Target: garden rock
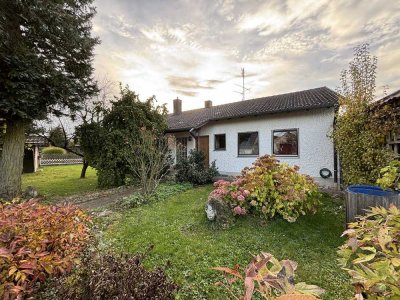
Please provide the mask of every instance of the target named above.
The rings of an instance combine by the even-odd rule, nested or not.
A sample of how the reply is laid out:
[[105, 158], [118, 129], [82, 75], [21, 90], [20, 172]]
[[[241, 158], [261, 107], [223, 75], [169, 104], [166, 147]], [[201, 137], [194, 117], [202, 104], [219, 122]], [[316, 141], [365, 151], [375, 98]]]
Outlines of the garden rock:
[[205, 207], [205, 211], [208, 219], [213, 222], [213, 223], [219, 227], [224, 228], [228, 228], [234, 224], [235, 220], [235, 219], [232, 213], [231, 209], [227, 203], [222, 200], [211, 197], [207, 202]]
[[24, 193], [24, 197], [27, 198], [32, 199], [30, 198], [35, 198], [38, 196], [38, 192], [37, 189], [31, 186], [28, 186]]

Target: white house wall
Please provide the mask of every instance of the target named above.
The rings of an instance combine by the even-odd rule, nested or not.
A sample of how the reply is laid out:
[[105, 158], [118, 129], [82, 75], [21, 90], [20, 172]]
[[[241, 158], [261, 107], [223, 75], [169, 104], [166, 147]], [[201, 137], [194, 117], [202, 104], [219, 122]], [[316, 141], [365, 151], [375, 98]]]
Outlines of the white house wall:
[[[299, 165], [301, 173], [307, 174], [313, 177], [320, 183], [324, 185], [332, 185], [334, 179], [323, 179], [319, 173], [321, 168], [328, 168], [333, 174], [334, 166], [334, 153], [332, 141], [328, 136], [332, 129], [334, 117], [334, 109], [323, 109], [301, 112], [288, 113], [236, 119], [232, 120], [211, 122], [199, 130], [199, 136], [209, 135], [210, 162], [215, 160], [217, 166], [221, 174], [232, 175], [238, 174], [243, 168], [252, 164], [258, 156], [238, 156], [238, 132], [258, 131], [259, 141], [259, 152], [260, 156], [272, 153], [272, 130], [287, 129], [297, 128], [299, 136], [299, 155], [296, 157], [279, 157], [280, 162], [285, 162], [291, 165]], [[214, 134], [226, 134], [226, 150], [214, 150]], [[195, 145], [192, 138], [192, 142], [188, 148], [194, 148]]]

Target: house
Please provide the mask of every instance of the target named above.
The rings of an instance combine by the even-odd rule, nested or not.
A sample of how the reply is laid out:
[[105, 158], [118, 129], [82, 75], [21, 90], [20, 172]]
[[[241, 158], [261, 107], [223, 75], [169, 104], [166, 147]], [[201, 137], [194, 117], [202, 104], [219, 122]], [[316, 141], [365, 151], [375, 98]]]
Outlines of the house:
[[275, 154], [281, 162], [299, 166], [302, 173], [310, 175], [320, 184], [326, 186], [333, 186], [338, 182], [337, 161], [333, 143], [329, 136], [333, 128], [336, 105], [338, 101], [338, 94], [327, 87], [321, 87], [312, 89], [254, 99], [214, 106], [210, 100], [204, 102], [204, 108], [186, 111], [182, 111], [182, 100], [176, 98], [173, 102], [173, 113], [168, 115], [168, 127], [167, 134], [174, 139], [170, 146], [176, 162], [187, 156], [190, 150], [197, 148], [205, 152], [207, 165], [214, 160], [219, 171], [223, 175], [238, 175], [243, 168], [252, 164], [258, 156], [266, 154]]

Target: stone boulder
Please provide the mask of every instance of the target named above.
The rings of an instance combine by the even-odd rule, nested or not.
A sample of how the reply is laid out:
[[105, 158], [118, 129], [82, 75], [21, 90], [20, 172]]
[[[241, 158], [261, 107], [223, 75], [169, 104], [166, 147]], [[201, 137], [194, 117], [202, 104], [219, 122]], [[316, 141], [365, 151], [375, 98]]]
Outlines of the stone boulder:
[[230, 227], [234, 224], [235, 220], [231, 209], [228, 204], [224, 201], [220, 199], [214, 198], [210, 198], [207, 202], [205, 207], [205, 211], [208, 219], [214, 223], [217, 227], [224, 228], [224, 229]]

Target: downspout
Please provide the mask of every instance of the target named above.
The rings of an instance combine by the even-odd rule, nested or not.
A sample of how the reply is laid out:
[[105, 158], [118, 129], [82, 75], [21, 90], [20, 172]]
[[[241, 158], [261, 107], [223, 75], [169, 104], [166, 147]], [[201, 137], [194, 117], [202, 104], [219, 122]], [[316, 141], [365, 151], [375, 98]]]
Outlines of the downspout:
[[[340, 170], [338, 170], [338, 155], [336, 149], [335, 141], [333, 140], [334, 161], [334, 183], [338, 183], [338, 173], [340, 173]], [[336, 115], [338, 111], [338, 107], [336, 107], [335, 110], [335, 112], [333, 124], [333, 130], [335, 130], [336, 122]], [[342, 176], [340, 176], [340, 186], [342, 183]]]
[[196, 129], [195, 128], [191, 128], [189, 131], [189, 134], [193, 137], [195, 142], [195, 147], [197, 151], [198, 149], [198, 138], [194, 133]]

